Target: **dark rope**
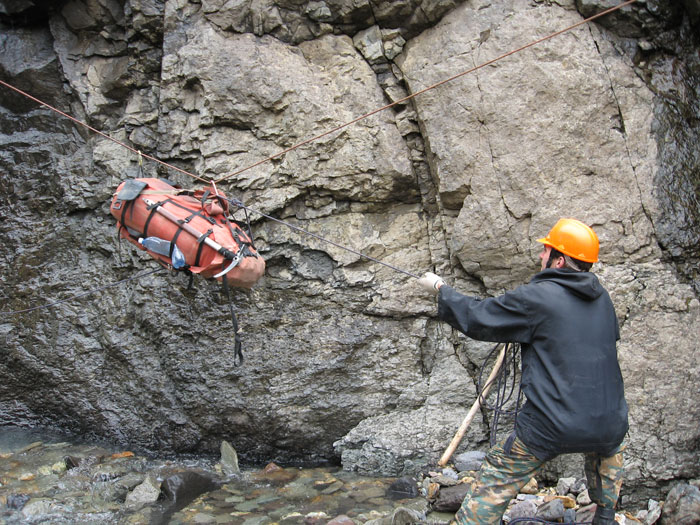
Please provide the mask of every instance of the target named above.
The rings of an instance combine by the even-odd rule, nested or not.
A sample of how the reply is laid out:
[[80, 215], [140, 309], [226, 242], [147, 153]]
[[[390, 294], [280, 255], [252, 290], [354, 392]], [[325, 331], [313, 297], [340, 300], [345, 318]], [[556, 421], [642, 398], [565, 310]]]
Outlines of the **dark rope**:
[[316, 238], [316, 239], [334, 246], [389, 268], [393, 270], [415, 278], [420, 280], [420, 276], [403, 269], [397, 267], [385, 262], [362, 253], [351, 248], [347, 247], [301, 228], [283, 220], [275, 218], [260, 211], [249, 207], [245, 205], [240, 201], [235, 199], [229, 199], [229, 202], [233, 205], [260, 215], [263, 217], [286, 226], [300, 233]]
[[[479, 377], [479, 393], [481, 405], [494, 413], [490, 434], [490, 443], [492, 447], [496, 442], [496, 435], [500, 417], [504, 415], [513, 415], [515, 425], [522, 397], [521, 383], [516, 380], [518, 365], [518, 357], [521, 349], [519, 343], [506, 343], [506, 354], [498, 374], [494, 379], [496, 383], [496, 399], [494, 404], [487, 403], [482, 394], [486, 385], [482, 386], [483, 380], [483, 375], [488, 363], [500, 348], [500, 344], [496, 345], [489, 353], [480, 368]], [[592, 522], [554, 522], [536, 517], [518, 517], [509, 521], [507, 525], [540, 523], [547, 525], [591, 525]], [[516, 383], [518, 392], [513, 410], [504, 410], [505, 405], [511, 400], [516, 388]], [[510, 384], [508, 380], [509, 374], [511, 378]]]
[[233, 362], [234, 366], [241, 365], [243, 361], [242, 344], [239, 332], [239, 328], [234, 306], [230, 293], [228, 283], [227, 276], [224, 276], [222, 280], [222, 287], [229, 306], [234, 336], [234, 357]]
[[[489, 352], [480, 368], [478, 386], [481, 406], [494, 412], [490, 433], [490, 443], [492, 447], [495, 443], [498, 425], [502, 415], [513, 415], [516, 420], [521, 398], [521, 392], [519, 382], [517, 381], [518, 357], [520, 350], [520, 345], [516, 343], [506, 343], [506, 353], [501, 368], [493, 381], [495, 382], [496, 399], [493, 404], [489, 404], [483, 396], [483, 392], [486, 387], [483, 376], [488, 363], [500, 349], [500, 342]], [[517, 386], [518, 390], [516, 405], [513, 410], [504, 410], [505, 406], [512, 398]], [[510, 375], [510, 383], [508, 380]]]
[[42, 309], [47, 309], [67, 302], [117, 286], [133, 280], [139, 279], [146, 276], [165, 270], [164, 266], [159, 268], [112, 283], [105, 285], [101, 287], [83, 292], [69, 298], [42, 305], [20, 310], [10, 311], [4, 311], [0, 312], [0, 315], [11, 315], [29, 312]]

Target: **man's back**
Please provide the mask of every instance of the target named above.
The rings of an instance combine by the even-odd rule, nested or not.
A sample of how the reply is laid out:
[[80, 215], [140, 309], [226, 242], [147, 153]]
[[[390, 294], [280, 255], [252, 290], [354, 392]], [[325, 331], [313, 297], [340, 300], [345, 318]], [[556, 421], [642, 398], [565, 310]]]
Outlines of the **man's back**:
[[546, 455], [570, 452], [609, 452], [619, 444], [627, 430], [627, 410], [621, 373], [617, 359], [616, 342], [619, 337], [617, 319], [609, 296], [592, 273], [566, 270], [548, 269], [537, 274], [529, 284], [514, 291], [528, 310], [532, 332], [529, 341], [523, 343], [523, 391], [528, 400], [518, 417], [517, 434], [534, 451]]

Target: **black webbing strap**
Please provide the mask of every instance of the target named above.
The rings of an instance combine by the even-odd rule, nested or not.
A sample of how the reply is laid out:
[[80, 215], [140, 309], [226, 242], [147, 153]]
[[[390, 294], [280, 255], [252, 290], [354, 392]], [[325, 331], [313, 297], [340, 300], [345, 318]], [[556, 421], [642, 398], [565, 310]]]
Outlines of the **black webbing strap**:
[[229, 305], [234, 334], [234, 359], [233, 363], [235, 367], [243, 362], [242, 346], [239, 334], [239, 328], [232, 300], [230, 294], [226, 276], [224, 276], [222, 280], [222, 284], [225, 295]]
[[157, 213], [157, 207], [162, 205], [168, 201], [169, 200], [157, 202], [147, 207], [147, 209], [150, 213], [144, 225], [143, 230], [143, 237], [146, 238], [149, 225], [152, 219]]
[[238, 231], [236, 231], [236, 229], [231, 226], [231, 221], [230, 221], [225, 217], [224, 216], [221, 220], [222, 224], [224, 224], [228, 229], [232, 236], [232, 237], [237, 244], [242, 244]]
[[188, 223], [192, 221], [192, 219], [198, 216], [201, 216], [199, 212], [192, 212], [190, 215], [185, 218], [180, 220], [179, 222], [186, 223]]
[[[184, 219], [178, 221], [178, 228], [171, 241], [171, 244], [169, 256], [170, 256], [172, 260], [172, 253], [177, 240], [179, 236], [184, 230], [182, 227], [182, 223], [186, 223], [190, 221], [194, 217], [198, 215], [198, 213], [194, 212], [191, 215]], [[200, 251], [197, 253], [201, 253], [201, 244], [200, 247]], [[198, 258], [197, 261], [198, 263]]]
[[250, 217], [248, 211], [245, 207], [244, 211], [246, 222], [247, 232], [252, 248], [256, 250], [253, 239], [252, 226], [251, 228]]
[[[247, 234], [243, 230], [235, 221], [231, 221], [224, 217], [222, 221], [228, 228], [233, 238], [239, 246], [239, 251], [250, 246], [255, 250], [255, 247], [251, 237]], [[243, 254], [244, 257], [251, 256], [258, 257], [257, 253], [246, 249]], [[239, 235], [239, 231], [245, 238], [241, 240], [241, 235]], [[236, 226], [238, 228], [233, 228], [232, 224]]]
[[199, 244], [195, 259], [194, 266], [199, 266], [201, 253], [205, 244], [204, 241], [207, 237], [213, 233], [213, 229], [209, 229], [206, 233], [202, 234], [197, 240], [198, 244]]
[[134, 238], [135, 238], [129, 231], [129, 229], [121, 222], [119, 221], [117, 222], [118, 228], [117, 232], [118, 236], [120, 242], [121, 240], [121, 233], [123, 229], [129, 237]]
[[183, 221], [189, 222], [195, 217], [200, 217], [208, 221], [208, 222], [213, 225], [217, 222], [211, 217], [201, 210], [194, 210], [175, 201], [169, 198], [157, 203], [154, 203], [151, 207], [159, 206], [164, 205], [167, 203], [189, 212], [192, 214]]
[[198, 216], [206, 220], [211, 224], [216, 224], [216, 221], [202, 210], [193, 210], [190, 208], [172, 200], [168, 199], [169, 200], [165, 202], [169, 202], [175, 206], [187, 211], [191, 212], [191, 215], [185, 219], [185, 222], [190, 222], [194, 217]]
[[200, 202], [201, 204], [202, 209], [203, 209], [207, 199], [211, 192], [209, 189], [208, 189], [204, 191], [204, 192]]
[[[205, 219], [210, 223], [215, 224], [215, 221], [210, 217], [197, 210], [193, 210], [176, 202], [169, 198], [162, 201], [154, 203], [147, 207], [150, 213], [144, 225], [143, 232], [143, 237], [147, 237], [147, 231], [151, 220], [156, 213], [156, 207], [163, 206], [168, 203], [185, 210], [189, 211], [190, 215], [181, 221], [184, 222], [188, 222], [192, 220], [192, 218], [199, 216]], [[194, 266], [198, 266], [203, 246], [203, 242], [204, 238], [212, 234], [213, 230], [209, 229], [207, 233], [201, 236], [198, 240], [199, 245]], [[182, 228], [178, 228], [171, 242], [170, 257], [172, 257], [172, 252], [175, 242], [182, 231]]]
[[172, 255], [175, 245], [176, 247], [176, 242], [180, 234], [184, 231], [182, 228], [178, 227], [178, 228], [173, 237], [171, 241], [169, 253], [169, 257], [170, 257], [172, 261]]
[[129, 201], [121, 201], [125, 203], [122, 208], [121, 219], [120, 223], [125, 224], [125, 220], [127, 211], [129, 209], [131, 209], [132, 215], [133, 216], [134, 199]]
[[[250, 244], [255, 251], [256, 249], [253, 239], [254, 237], [250, 221], [250, 217], [248, 212], [248, 208], [244, 206], [242, 202], [236, 199], [228, 199], [229, 204], [235, 206], [244, 210], [245, 218], [245, 223], [247, 230], [247, 234], [250, 240]], [[232, 221], [241, 227], [237, 221]]]

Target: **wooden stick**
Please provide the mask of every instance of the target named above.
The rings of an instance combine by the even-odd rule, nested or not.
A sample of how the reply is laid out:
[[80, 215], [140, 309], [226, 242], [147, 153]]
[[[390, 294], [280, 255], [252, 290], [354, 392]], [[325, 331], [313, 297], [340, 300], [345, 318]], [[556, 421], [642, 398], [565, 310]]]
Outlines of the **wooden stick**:
[[438, 462], [438, 466], [444, 467], [458, 446], [464, 436], [468, 427], [478, 411], [481, 405], [480, 401], [482, 397], [485, 398], [489, 391], [494, 380], [504, 361], [507, 345], [504, 344], [500, 352], [489, 377], [488, 378], [482, 392], [477, 398], [471, 408], [449, 445]]

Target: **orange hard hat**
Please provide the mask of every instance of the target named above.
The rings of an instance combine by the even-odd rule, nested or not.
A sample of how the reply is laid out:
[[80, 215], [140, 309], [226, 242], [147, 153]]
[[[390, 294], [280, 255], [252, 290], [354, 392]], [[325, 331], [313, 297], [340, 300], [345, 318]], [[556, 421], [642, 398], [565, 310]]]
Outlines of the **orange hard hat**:
[[585, 224], [575, 219], [567, 218], [561, 218], [550, 231], [545, 238], [536, 239], [537, 241], [553, 248], [564, 254], [581, 261], [593, 263], [598, 261], [599, 245], [599, 241], [597, 236], [591, 228]]

